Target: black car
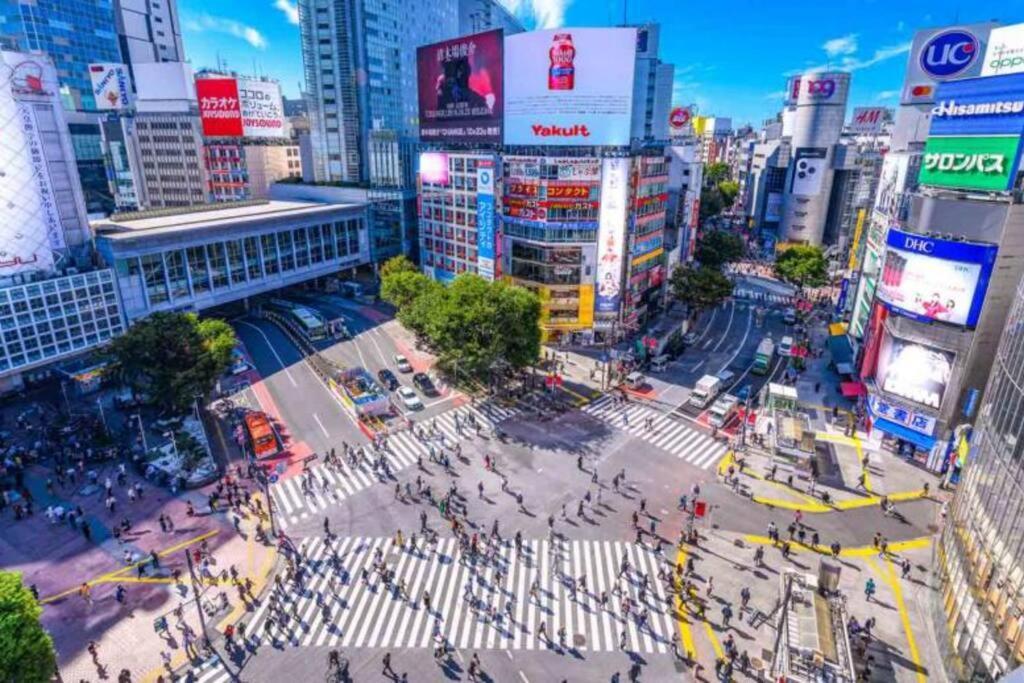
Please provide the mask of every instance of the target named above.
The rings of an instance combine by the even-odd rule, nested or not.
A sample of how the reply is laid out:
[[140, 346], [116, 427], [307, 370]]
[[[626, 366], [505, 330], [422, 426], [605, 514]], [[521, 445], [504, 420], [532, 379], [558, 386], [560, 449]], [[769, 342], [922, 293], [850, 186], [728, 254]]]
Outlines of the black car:
[[424, 373], [416, 373], [413, 377], [413, 384], [425, 395], [431, 397], [438, 396], [439, 392], [433, 384], [428, 375]]
[[393, 392], [399, 386], [399, 382], [394, 374], [389, 369], [382, 369], [377, 374], [378, 379], [385, 388]]

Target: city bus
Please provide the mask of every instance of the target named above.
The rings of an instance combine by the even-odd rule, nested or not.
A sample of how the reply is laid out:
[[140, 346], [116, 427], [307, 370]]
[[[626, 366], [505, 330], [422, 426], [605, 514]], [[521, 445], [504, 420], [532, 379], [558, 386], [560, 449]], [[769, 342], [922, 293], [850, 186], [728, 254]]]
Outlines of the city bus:
[[270, 457], [279, 453], [279, 445], [269, 420], [264, 413], [254, 411], [246, 414], [244, 419], [246, 430], [254, 455], [257, 459]]
[[276, 313], [286, 320], [293, 329], [307, 340], [312, 342], [324, 340], [330, 337], [330, 327], [322, 315], [309, 307], [283, 299], [272, 298], [265, 304], [266, 308]]

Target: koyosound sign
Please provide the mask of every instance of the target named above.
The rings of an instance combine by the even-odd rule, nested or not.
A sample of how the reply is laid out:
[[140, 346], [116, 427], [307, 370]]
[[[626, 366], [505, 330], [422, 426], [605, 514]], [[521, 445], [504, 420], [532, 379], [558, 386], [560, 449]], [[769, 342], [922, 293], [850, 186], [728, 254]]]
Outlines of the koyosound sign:
[[1007, 136], [969, 136], [929, 137], [924, 152], [919, 178], [919, 184], [941, 187], [994, 192], [1003, 192], [1012, 188], [1017, 172], [1019, 159], [1020, 135]]

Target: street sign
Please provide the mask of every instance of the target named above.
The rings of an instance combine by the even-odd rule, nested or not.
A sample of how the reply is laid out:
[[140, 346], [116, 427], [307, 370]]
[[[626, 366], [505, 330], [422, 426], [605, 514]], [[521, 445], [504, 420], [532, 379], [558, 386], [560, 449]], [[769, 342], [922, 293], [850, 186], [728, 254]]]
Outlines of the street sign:
[[279, 480], [279, 476], [276, 474], [271, 474], [269, 478], [269, 483], [273, 484], [278, 482], [277, 481]]
[[702, 518], [706, 515], [707, 509], [707, 505], [706, 501], [698, 500], [694, 502], [694, 516], [697, 518]]

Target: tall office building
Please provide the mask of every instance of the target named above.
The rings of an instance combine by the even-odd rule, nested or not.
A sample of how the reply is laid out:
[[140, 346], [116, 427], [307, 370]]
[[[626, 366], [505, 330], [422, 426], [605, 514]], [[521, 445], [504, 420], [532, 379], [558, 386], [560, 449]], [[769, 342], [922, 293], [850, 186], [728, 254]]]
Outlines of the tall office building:
[[[372, 0], [300, 0], [299, 5], [301, 41], [308, 94], [310, 122], [315, 154], [315, 176], [317, 181], [370, 182], [371, 153], [388, 155], [392, 147], [402, 153], [402, 147], [416, 142], [418, 119], [416, 68], [416, 47], [458, 35], [458, 6], [456, 0], [398, 0], [381, 4]], [[372, 134], [393, 132], [392, 144], [373, 149]], [[411, 164], [409, 174], [393, 178], [401, 186], [412, 182]]]
[[948, 679], [963, 681], [996, 681], [1024, 663], [1024, 629], [1020, 620], [1024, 609], [1024, 537], [1020, 531], [1024, 514], [1024, 441], [1020, 437], [1024, 406], [1024, 282], [1018, 286], [992, 362], [984, 399], [975, 428], [962, 430], [955, 439], [957, 465], [966, 467], [952, 473], [960, 482], [935, 554], [939, 590], [933, 605], [933, 622]]
[[631, 138], [637, 142], [664, 143], [670, 138], [668, 128], [674, 76], [674, 65], [662, 62], [658, 56], [660, 33], [660, 24], [649, 24], [637, 27], [637, 46], [634, 82]]
[[179, 16], [175, 0], [116, 0], [116, 13], [118, 38], [124, 60], [130, 68], [137, 64], [160, 62], [180, 62], [185, 60]]
[[499, 28], [503, 29], [506, 35], [521, 32], [525, 30], [521, 22], [499, 2], [492, 0], [458, 0], [458, 35], [466, 35]]

